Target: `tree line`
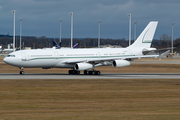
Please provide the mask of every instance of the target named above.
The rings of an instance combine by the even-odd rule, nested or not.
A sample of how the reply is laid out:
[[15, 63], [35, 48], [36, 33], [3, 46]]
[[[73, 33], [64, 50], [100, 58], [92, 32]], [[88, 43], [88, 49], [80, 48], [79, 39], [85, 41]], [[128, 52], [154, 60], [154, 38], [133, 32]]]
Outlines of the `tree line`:
[[[55, 40], [58, 44], [59, 42], [59, 38], [48, 38], [45, 36], [40, 37], [28, 36], [22, 36], [22, 46], [25, 47], [31, 47], [32, 49], [43, 48], [49, 48], [53, 47], [52, 41]], [[96, 38], [74, 38], [73, 40], [73, 44], [77, 43], [78, 41], [78, 48], [88, 48], [97, 47], [98, 45], [98, 39]], [[166, 35], [168, 34], [162, 34], [159, 39], [154, 39], [152, 43], [152, 47], [159, 48], [157, 49], [164, 48], [170, 48], [171, 46], [171, 36]], [[122, 47], [126, 47], [129, 45], [129, 41], [123, 38], [121, 39], [112, 39], [106, 38], [108, 39], [101, 39], [101, 45], [118, 45]], [[0, 46], [4, 47], [2, 48], [7, 48], [7, 45], [12, 43], [13, 41], [13, 36], [7, 35], [0, 35]], [[64, 47], [70, 47], [71, 43], [69, 42], [71, 41], [70, 38], [62, 38], [61, 46]], [[180, 51], [180, 38], [178, 38], [173, 41], [173, 46], [176, 47], [175, 51]], [[18, 36], [16, 36], [16, 41], [15, 45], [18, 49], [20, 42], [20, 37]], [[132, 43], [135, 41], [133, 40], [130, 42]]]

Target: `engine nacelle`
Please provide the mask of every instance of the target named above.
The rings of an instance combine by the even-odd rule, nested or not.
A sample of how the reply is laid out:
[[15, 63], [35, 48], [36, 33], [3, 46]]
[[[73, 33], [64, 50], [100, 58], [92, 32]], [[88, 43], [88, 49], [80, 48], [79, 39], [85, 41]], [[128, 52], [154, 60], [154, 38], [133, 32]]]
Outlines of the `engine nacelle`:
[[123, 67], [131, 65], [130, 64], [130, 62], [126, 60], [117, 60], [113, 61], [113, 65], [112, 63], [113, 67]]
[[83, 70], [87, 70], [93, 68], [93, 65], [89, 63], [76, 63], [74, 67], [74, 69], [79, 71]]

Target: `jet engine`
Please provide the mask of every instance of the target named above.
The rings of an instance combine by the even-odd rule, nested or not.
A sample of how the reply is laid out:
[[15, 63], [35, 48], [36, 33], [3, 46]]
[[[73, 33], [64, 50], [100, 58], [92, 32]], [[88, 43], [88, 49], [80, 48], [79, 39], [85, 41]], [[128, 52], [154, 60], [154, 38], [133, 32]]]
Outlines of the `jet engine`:
[[112, 65], [114, 66], [112, 67], [123, 67], [131, 65], [130, 64], [130, 62], [126, 60], [114, 60]]
[[87, 70], [93, 68], [93, 65], [89, 63], [76, 63], [74, 67], [74, 69], [79, 71], [83, 70]]

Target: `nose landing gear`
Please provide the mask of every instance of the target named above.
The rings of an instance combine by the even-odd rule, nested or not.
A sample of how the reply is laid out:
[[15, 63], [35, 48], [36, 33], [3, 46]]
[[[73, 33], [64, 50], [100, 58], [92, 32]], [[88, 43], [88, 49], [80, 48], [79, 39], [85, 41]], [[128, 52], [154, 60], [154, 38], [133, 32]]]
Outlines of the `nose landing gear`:
[[21, 76], [22, 75], [24, 74], [23, 67], [19, 68], [21, 69], [20, 72]]

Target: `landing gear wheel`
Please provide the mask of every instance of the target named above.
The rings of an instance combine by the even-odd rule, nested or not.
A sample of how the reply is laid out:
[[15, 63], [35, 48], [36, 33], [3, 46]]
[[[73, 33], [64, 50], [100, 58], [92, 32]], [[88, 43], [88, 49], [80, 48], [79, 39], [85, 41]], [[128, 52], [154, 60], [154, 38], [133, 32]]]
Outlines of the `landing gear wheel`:
[[23, 75], [24, 75], [24, 71], [20, 71], [20, 74]]
[[71, 74], [75, 74], [76, 73], [73, 69], [71, 73]]
[[95, 75], [95, 72], [97, 71], [92, 71], [92, 75]]
[[71, 74], [71, 70], [69, 70], [68, 73]]
[[102, 73], [99, 71], [89, 71], [85, 70], [84, 73], [86, 75], [100, 75]]
[[100, 75], [101, 74], [100, 71], [95, 71], [95, 75]]
[[84, 71], [84, 75], [88, 75], [89, 73], [89, 71], [85, 70]]
[[20, 67], [21, 71], [20, 69], [20, 74], [23, 75], [24, 74], [23, 67]]
[[76, 74], [79, 75], [80, 73], [80, 71], [76, 71]]
[[75, 75], [75, 74], [79, 75], [80, 73], [80, 71], [73, 70], [69, 70], [68, 73], [71, 74]]

